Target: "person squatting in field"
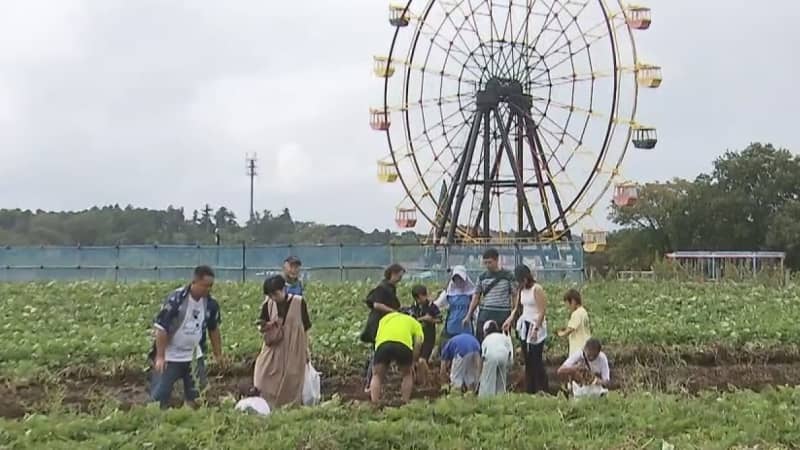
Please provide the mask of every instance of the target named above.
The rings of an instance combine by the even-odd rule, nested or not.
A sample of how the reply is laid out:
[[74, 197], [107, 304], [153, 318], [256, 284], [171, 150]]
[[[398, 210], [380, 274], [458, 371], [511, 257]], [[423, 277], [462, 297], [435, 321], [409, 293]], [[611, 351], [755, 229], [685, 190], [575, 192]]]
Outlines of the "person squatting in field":
[[370, 395], [372, 403], [378, 403], [381, 398], [383, 386], [387, 372], [391, 364], [395, 363], [402, 377], [401, 388], [402, 401], [406, 403], [410, 400], [414, 382], [413, 367], [414, 363], [420, 356], [424, 338], [423, 328], [419, 321], [408, 314], [397, 312], [389, 312], [380, 319], [375, 340], [375, 350], [373, 358], [373, 375], [370, 381]]
[[370, 311], [363, 331], [360, 337], [362, 342], [370, 344], [370, 354], [367, 359], [365, 373], [365, 393], [370, 391], [372, 373], [374, 344], [380, 321], [386, 314], [399, 311], [401, 306], [396, 290], [405, 273], [405, 269], [400, 264], [392, 264], [385, 269], [384, 274], [384, 279], [373, 289], [368, 293], [365, 302]]
[[239, 384], [239, 394], [237, 397], [237, 402], [235, 406], [235, 410], [247, 413], [265, 416], [270, 415], [271, 409], [262, 396], [259, 390], [252, 385], [244, 384]]
[[270, 407], [274, 409], [287, 405], [301, 405], [306, 366], [310, 359], [308, 330], [312, 327], [306, 304], [302, 296], [295, 295], [288, 293], [285, 279], [278, 275], [265, 280], [263, 288], [265, 298], [263, 302], [258, 322], [259, 330], [263, 338], [261, 351], [256, 360], [253, 377], [253, 384], [259, 391]]
[[[194, 270], [193, 279], [189, 284], [174, 291], [166, 297], [154, 321], [154, 331], [155, 337], [149, 358], [151, 365], [151, 376], [150, 393], [152, 400], [159, 402], [162, 408], [167, 407], [176, 380], [182, 380], [185, 404], [194, 407], [201, 391], [207, 384], [207, 376], [205, 363], [206, 345], [206, 330], [210, 339], [215, 360], [222, 365], [226, 364], [222, 350], [222, 343], [220, 331], [221, 315], [219, 304], [211, 295], [215, 274], [209, 266], [199, 266]], [[195, 364], [192, 371], [193, 360]]]
[[436, 324], [441, 322], [440, 317], [440, 312], [437, 306], [429, 300], [427, 288], [423, 285], [414, 285], [411, 291], [413, 302], [412, 306], [402, 309], [402, 312], [410, 315], [419, 321], [422, 326], [424, 338], [420, 354], [416, 362], [416, 381], [420, 384], [425, 385], [429, 380], [429, 364], [435, 346], [436, 338]]
[[476, 292], [476, 288], [468, 275], [465, 267], [461, 265], [457, 265], [452, 268], [450, 280], [446, 289], [442, 292], [434, 303], [439, 310], [447, 309], [447, 314], [444, 322], [445, 324], [441, 334], [440, 351], [446, 344], [449, 339], [463, 333], [468, 333], [473, 334], [472, 324], [468, 313], [472, 299]]
[[461, 392], [474, 391], [477, 387], [481, 374], [481, 345], [475, 336], [469, 333], [462, 333], [448, 340], [441, 353], [440, 378], [445, 380], [449, 369], [449, 375], [450, 387], [461, 390]]
[[602, 350], [601, 342], [595, 338], [590, 338], [586, 343], [583, 349], [570, 355], [557, 371], [558, 376], [567, 383], [573, 394], [589, 386], [595, 386], [600, 387], [599, 394], [603, 395], [610, 384], [610, 371], [607, 356]]
[[483, 254], [483, 261], [486, 271], [478, 278], [478, 287], [469, 306], [467, 314], [463, 321], [464, 326], [470, 324], [477, 308], [477, 318], [475, 326], [475, 334], [481, 341], [484, 323], [490, 319], [502, 324], [508, 317], [512, 308], [512, 299], [516, 288], [514, 275], [500, 266], [499, 253], [495, 248], [489, 248]]
[[503, 330], [507, 332], [517, 321], [515, 327], [522, 346], [522, 351], [525, 368], [526, 392], [531, 393], [546, 392], [548, 387], [548, 381], [543, 359], [543, 354], [547, 333], [547, 324], [546, 315], [547, 303], [545, 291], [541, 285], [537, 283], [530, 269], [525, 265], [520, 265], [515, 268], [515, 278], [518, 284], [518, 289], [514, 307], [503, 324]]
[[512, 341], [510, 336], [502, 332], [496, 322], [490, 320], [484, 324], [484, 339], [481, 345], [482, 367], [478, 393], [481, 397], [498, 395], [506, 393], [508, 388], [508, 376], [513, 364], [513, 358], [514, 350]]

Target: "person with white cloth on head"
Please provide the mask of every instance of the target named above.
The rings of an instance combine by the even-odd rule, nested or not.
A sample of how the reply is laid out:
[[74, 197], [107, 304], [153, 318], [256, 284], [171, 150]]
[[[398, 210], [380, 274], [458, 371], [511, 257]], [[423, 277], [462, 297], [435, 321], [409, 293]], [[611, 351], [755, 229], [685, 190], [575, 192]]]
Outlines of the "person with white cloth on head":
[[478, 395], [482, 397], [499, 395], [507, 392], [509, 370], [513, 365], [513, 344], [510, 336], [502, 332], [495, 321], [491, 320], [483, 324], [484, 339], [482, 343], [482, 369], [479, 387]]
[[446, 290], [443, 291], [434, 303], [439, 310], [447, 309], [447, 314], [445, 319], [441, 337], [440, 349], [443, 349], [449, 339], [463, 333], [475, 334], [468, 320], [466, 325], [464, 322], [467, 317], [471, 301], [475, 293], [476, 289], [467, 272], [466, 268], [462, 265], [457, 265], [452, 268], [451, 277]]

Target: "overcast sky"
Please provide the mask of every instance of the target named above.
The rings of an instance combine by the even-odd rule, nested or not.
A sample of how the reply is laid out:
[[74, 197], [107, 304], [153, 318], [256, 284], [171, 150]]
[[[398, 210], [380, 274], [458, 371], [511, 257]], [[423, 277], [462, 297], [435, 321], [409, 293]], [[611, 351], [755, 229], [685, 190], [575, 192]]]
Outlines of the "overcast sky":
[[[249, 182], [245, 175], [245, 152], [258, 152], [260, 169], [256, 185], [256, 209], [290, 208], [296, 218], [324, 223], [351, 223], [368, 229], [393, 227], [393, 209], [402, 196], [397, 185], [378, 185], [374, 162], [386, 152], [385, 140], [368, 128], [366, 110], [380, 99], [382, 86], [371, 74], [371, 54], [387, 53], [392, 31], [387, 22], [387, 3], [382, 0], [225, 1], [197, 0], [0, 0], [0, 207], [65, 210], [115, 203], [149, 207], [184, 206], [188, 212], [205, 204], [231, 206], [241, 219], [247, 216]], [[800, 2], [793, 0], [648, 0], [655, 14], [652, 29], [636, 36], [641, 57], [664, 66], [663, 88], [641, 94], [639, 118], [659, 127], [659, 146], [652, 152], [633, 151], [624, 166], [626, 176], [641, 181], [694, 176], [726, 149], [740, 149], [752, 141], [766, 141], [800, 152], [799, 105]]]

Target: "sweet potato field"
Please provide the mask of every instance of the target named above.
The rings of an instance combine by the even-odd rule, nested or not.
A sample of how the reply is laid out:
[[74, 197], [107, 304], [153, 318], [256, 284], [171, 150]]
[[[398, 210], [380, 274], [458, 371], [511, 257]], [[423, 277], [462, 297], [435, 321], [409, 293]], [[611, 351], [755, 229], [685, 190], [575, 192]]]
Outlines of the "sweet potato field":
[[[145, 353], [149, 350], [151, 322], [164, 296], [177, 285], [160, 283], [122, 285], [85, 283], [0, 284], [2, 338], [0, 342], [0, 448], [266, 448], [332, 448], [524, 448], [659, 448], [670, 444], [680, 448], [727, 448], [738, 445], [777, 449], [800, 441], [797, 431], [800, 393], [792, 388], [800, 375], [800, 326], [800, 288], [790, 285], [783, 288], [741, 284], [699, 284], [654, 282], [589, 284], [582, 288], [594, 335], [602, 339], [611, 362], [615, 390], [603, 403], [552, 398], [531, 398], [521, 393], [493, 401], [443, 397], [435, 387], [418, 386], [411, 406], [376, 411], [366, 406], [360, 376], [366, 349], [357, 339], [367, 313], [363, 300], [370, 284], [309, 284], [306, 295], [313, 325], [311, 333], [313, 361], [323, 375], [324, 406], [279, 413], [265, 420], [233, 413], [230, 403], [237, 383], [247, 380], [261, 341], [253, 325], [261, 299], [259, 284], [220, 284], [214, 290], [223, 310], [222, 341], [232, 364], [222, 369], [211, 362], [211, 383], [200, 411], [160, 411], [147, 406]], [[548, 321], [552, 333], [545, 352], [551, 374], [566, 355], [566, 343], [554, 337], [554, 331], [566, 323], [568, 314], [560, 299], [567, 286], [547, 286], [549, 298]], [[400, 288], [401, 299], [408, 305], [410, 284]], [[517, 384], [521, 376], [518, 369], [512, 376]]]

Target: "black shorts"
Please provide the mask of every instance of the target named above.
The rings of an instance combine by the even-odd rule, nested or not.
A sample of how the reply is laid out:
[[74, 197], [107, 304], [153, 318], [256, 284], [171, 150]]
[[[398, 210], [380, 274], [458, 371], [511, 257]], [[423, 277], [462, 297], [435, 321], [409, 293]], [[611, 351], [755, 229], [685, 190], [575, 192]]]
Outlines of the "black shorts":
[[413, 351], [404, 344], [396, 342], [389, 341], [383, 343], [378, 346], [374, 354], [373, 361], [374, 364], [390, 365], [393, 362], [402, 367], [407, 367], [413, 365]]

